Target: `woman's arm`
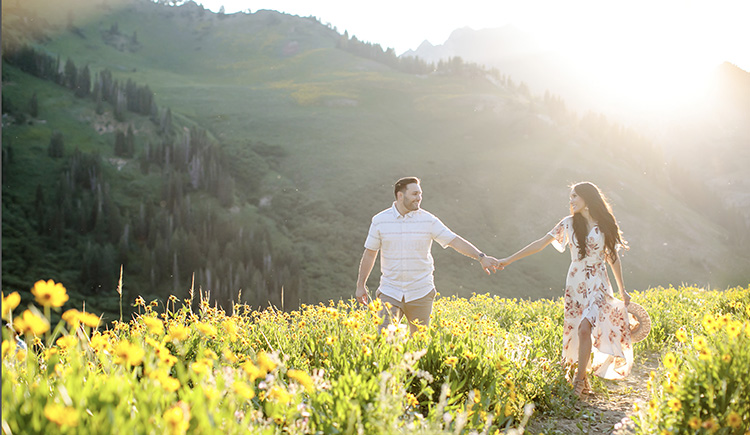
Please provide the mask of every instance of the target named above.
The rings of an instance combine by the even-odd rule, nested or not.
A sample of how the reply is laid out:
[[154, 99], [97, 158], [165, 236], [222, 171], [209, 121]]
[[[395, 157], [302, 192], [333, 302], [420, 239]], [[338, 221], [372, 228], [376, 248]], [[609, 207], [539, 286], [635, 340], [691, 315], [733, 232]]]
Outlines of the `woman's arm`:
[[531, 243], [522, 249], [510, 256], [500, 260], [500, 266], [505, 267], [511, 263], [541, 251], [542, 250], [551, 243], [555, 239], [550, 234], [546, 234], [546, 235], [539, 239]]
[[630, 303], [630, 296], [625, 289], [622, 275], [622, 271], [621, 262], [619, 257], [619, 253], [615, 252], [611, 258], [608, 258], [608, 261], [614, 275], [619, 291], [621, 299], [625, 302], [626, 306]]

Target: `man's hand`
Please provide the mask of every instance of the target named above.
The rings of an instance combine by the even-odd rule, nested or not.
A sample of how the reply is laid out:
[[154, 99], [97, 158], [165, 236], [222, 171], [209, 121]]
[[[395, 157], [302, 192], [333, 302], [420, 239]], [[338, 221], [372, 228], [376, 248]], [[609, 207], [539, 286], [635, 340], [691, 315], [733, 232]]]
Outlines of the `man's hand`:
[[366, 305], [368, 302], [369, 295], [366, 286], [358, 286], [355, 293], [355, 297], [360, 304]]
[[490, 256], [485, 256], [480, 259], [480, 264], [487, 274], [489, 275], [496, 272], [497, 270], [501, 270], [504, 268], [500, 264], [499, 260], [497, 258]]

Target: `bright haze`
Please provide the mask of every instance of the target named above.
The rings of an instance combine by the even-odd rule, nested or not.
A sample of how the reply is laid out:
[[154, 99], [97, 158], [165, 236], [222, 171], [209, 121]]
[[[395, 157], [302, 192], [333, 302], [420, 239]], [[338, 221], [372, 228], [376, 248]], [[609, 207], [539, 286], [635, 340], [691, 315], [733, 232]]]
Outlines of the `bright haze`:
[[591, 91], [608, 96], [613, 103], [659, 111], [677, 108], [703, 93], [709, 77], [722, 62], [729, 62], [750, 72], [750, 27], [747, 22], [750, 3], [743, 1], [639, 0], [624, 2], [592, 0], [497, 1], [471, 0], [434, 2], [421, 0], [364, 2], [337, 0], [206, 0], [201, 4], [216, 13], [223, 5], [225, 13], [250, 12], [266, 9], [302, 16], [315, 16], [322, 22], [361, 40], [379, 44], [384, 48], [394, 48], [397, 54], [416, 48], [425, 40], [435, 45], [444, 43], [454, 30], [466, 27], [476, 30], [510, 25], [529, 35], [544, 49], [559, 55], [584, 77]]

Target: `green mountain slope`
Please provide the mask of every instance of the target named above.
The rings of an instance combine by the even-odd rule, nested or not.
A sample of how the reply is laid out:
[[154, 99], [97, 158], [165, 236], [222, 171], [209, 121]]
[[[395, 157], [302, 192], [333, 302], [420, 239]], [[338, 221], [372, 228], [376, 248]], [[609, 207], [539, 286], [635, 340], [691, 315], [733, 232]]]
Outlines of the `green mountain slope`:
[[[632, 247], [624, 258], [625, 283], [636, 288], [686, 281], [722, 287], [747, 282], [747, 257], [728, 228], [687, 206], [679, 197], [658, 155], [639, 136], [592, 116], [580, 118], [560, 108], [560, 101], [535, 97], [501, 76], [454, 63], [428, 75], [407, 74], [340, 48], [341, 35], [314, 20], [267, 11], [221, 17], [191, 3], [173, 8], [144, 1], [107, 1], [85, 8], [86, 2], [57, 2], [54, 9], [42, 1], [3, 2], [3, 49], [22, 42], [96, 73], [107, 69], [120, 84], [129, 80], [152, 89], [162, 117], [168, 107], [175, 120], [174, 142], [185, 141], [185, 129], [203, 129], [222, 154], [221, 174], [234, 188], [222, 202], [220, 189], [191, 188], [185, 172], [172, 185], [162, 165], [145, 173], [138, 167], [144, 153], [164, 140], [156, 123], [141, 115], [129, 115], [127, 122], [137, 126], [135, 156], [112, 161], [113, 133], [98, 134], [95, 105], [50, 82], [34, 79], [4, 61], [3, 98], [17, 107], [24, 107], [36, 91], [43, 125], [3, 125], [3, 147], [11, 143], [15, 158], [3, 183], [3, 284], [18, 286], [49, 277], [79, 283], [81, 266], [71, 257], [65, 267], [28, 266], [20, 277], [13, 259], [23, 248], [22, 237], [34, 237], [29, 221], [36, 185], [52, 190], [62, 162], [49, 158], [47, 149], [52, 129], [63, 131], [67, 145], [73, 136], [82, 150], [99, 150], [123, 219], [135, 225], [142, 208], [160, 210], [164, 186], [181, 185], [179, 209], [203, 215], [203, 225], [229, 233], [218, 238], [197, 234], [195, 243], [173, 242], [191, 238], [170, 227], [168, 213], [164, 213], [163, 248], [135, 238], [124, 254], [136, 269], [124, 274], [132, 295], [186, 294], [196, 267], [196, 285], [226, 300], [241, 291], [253, 303], [280, 303], [283, 286], [286, 305], [351, 296], [370, 217], [392, 203], [392, 182], [403, 174], [423, 178], [424, 207], [490, 255], [507, 255], [548, 231], [567, 213], [568, 183], [591, 179], [612, 197], [615, 212]], [[437, 286], [443, 294], [487, 293], [534, 298], [560, 294], [568, 259], [549, 250], [489, 278], [476, 265], [456, 253], [435, 248]], [[115, 297], [116, 275], [110, 272], [97, 295]], [[17, 163], [21, 147], [38, 166]], [[10, 200], [28, 212], [5, 214]], [[86, 244], [78, 239], [71, 250], [85, 249]], [[377, 271], [370, 280], [370, 289], [377, 287]]]

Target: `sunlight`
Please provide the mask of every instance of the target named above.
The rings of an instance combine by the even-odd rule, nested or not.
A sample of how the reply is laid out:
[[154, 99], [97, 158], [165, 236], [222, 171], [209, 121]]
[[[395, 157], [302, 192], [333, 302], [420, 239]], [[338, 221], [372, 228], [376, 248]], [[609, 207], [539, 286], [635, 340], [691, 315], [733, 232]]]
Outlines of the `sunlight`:
[[567, 22], [566, 27], [562, 29], [559, 24], [541, 25], [535, 28], [536, 33], [550, 48], [566, 56], [574, 69], [590, 84], [591, 91], [610, 99], [611, 103], [625, 108], [652, 111], [676, 110], [704, 96], [707, 91], [711, 76], [721, 63], [731, 58], [731, 53], [739, 52], [740, 39], [734, 39], [722, 30], [738, 25], [736, 15], [726, 8], [726, 4], [718, 2], [711, 7], [687, 2], [662, 2], [656, 3], [630, 2], [623, 4], [592, 2], [586, 5], [587, 14]]

